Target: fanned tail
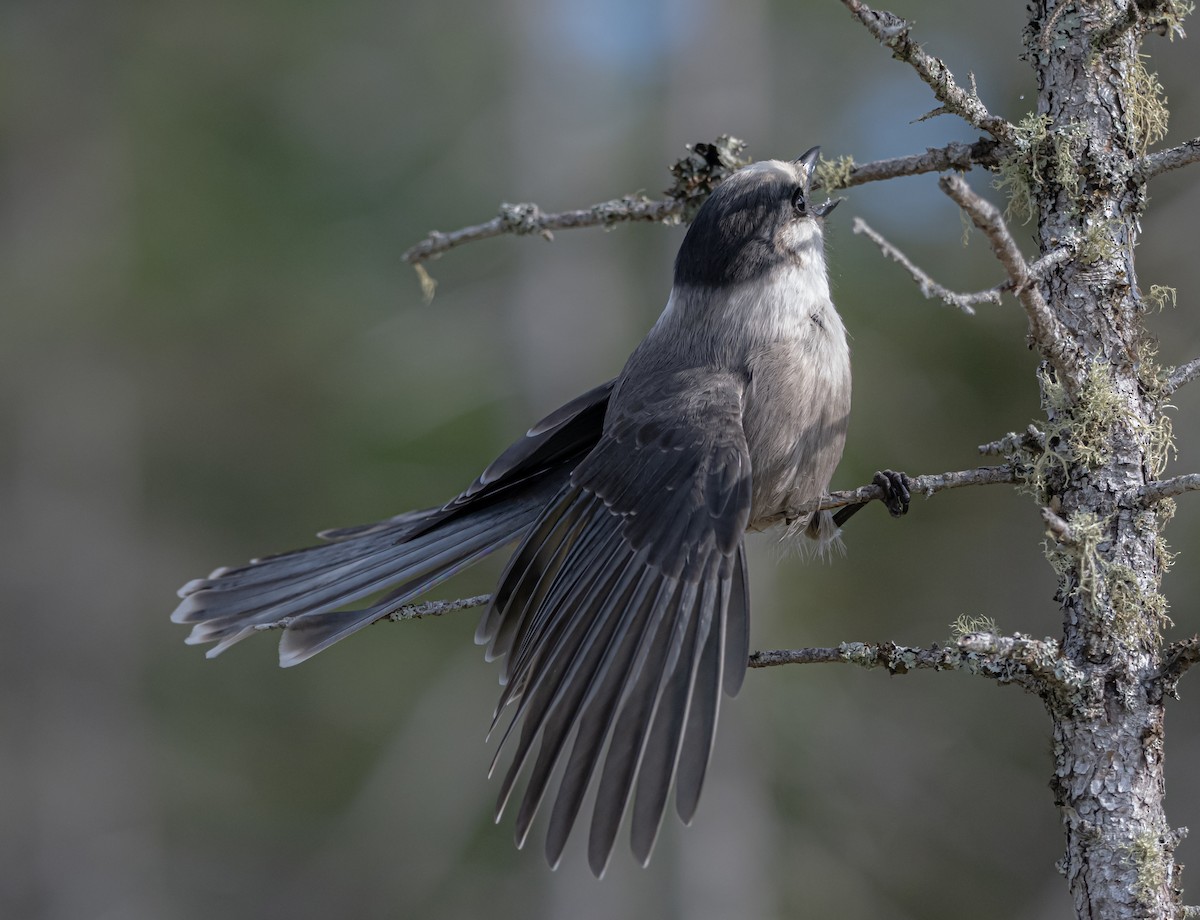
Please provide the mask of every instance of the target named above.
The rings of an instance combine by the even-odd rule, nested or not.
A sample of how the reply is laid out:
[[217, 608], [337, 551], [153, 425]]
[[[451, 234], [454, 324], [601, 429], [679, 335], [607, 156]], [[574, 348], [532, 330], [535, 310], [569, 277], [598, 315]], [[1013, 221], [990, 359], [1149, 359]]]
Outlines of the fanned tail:
[[[217, 643], [206, 654], [212, 658], [266, 625], [285, 624], [280, 646], [280, 665], [296, 665], [337, 641], [399, 609], [415, 597], [493, 551], [521, 538], [560, 485], [549, 475], [528, 488], [482, 507], [451, 511], [440, 509], [406, 515], [376, 524], [326, 533], [330, 543], [256, 560], [240, 567], [216, 569], [208, 578], [195, 580], [180, 589], [181, 602], [171, 616], [174, 622], [194, 625], [187, 644]], [[348, 610], [340, 608], [400, 584], [372, 606]]]

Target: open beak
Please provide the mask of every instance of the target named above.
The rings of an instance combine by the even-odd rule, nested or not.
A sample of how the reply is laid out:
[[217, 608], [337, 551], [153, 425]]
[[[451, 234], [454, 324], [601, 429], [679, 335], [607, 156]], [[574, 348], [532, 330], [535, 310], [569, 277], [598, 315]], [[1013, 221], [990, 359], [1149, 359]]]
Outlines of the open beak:
[[[820, 146], [814, 146], [792, 162], [804, 168], [804, 194], [806, 201], [810, 196], [811, 185], [820, 153]], [[811, 209], [811, 213], [820, 218], [824, 218], [844, 199], [840, 198], [828, 199], [821, 205]]]
[[804, 168], [804, 182], [803, 189], [806, 200], [809, 196], [811, 183], [815, 173], [815, 168], [819, 159], [820, 151], [820, 146], [814, 146], [792, 162], [796, 165]]

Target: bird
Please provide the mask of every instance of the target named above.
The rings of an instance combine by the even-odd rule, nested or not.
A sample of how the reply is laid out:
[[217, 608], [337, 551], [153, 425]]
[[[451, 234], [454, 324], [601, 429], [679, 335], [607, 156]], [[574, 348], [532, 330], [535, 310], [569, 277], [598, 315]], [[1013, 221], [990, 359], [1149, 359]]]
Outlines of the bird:
[[[285, 624], [278, 653], [283, 667], [296, 665], [401, 607], [495, 550], [516, 544], [475, 634], [488, 660], [500, 661], [501, 692], [491, 728], [507, 720], [492, 769], [506, 750], [512, 754], [498, 791], [497, 822], [526, 775], [515, 819], [516, 844], [523, 847], [539, 811], [546, 806], [545, 856], [556, 868], [590, 787], [596, 790], [587, 839], [588, 867], [602, 878], [626, 813], [633, 856], [647, 865], [674, 787], [676, 812], [686, 825], [696, 813], [713, 744], [722, 695], [737, 695], [749, 663], [749, 610], [745, 534], [779, 524], [828, 548], [862, 503], [831, 511], [803, 512], [826, 493], [845, 443], [852, 390], [847, 332], [830, 296], [822, 227], [840, 200], [810, 201], [819, 146], [792, 160], [761, 160], [730, 173], [700, 206], [678, 250], [667, 306], [616, 377], [574, 398], [533, 426], [451, 501], [371, 524], [323, 531], [321, 544], [214, 571], [183, 586], [171, 620], [193, 626], [187, 644], [216, 644], [206, 653], [212, 658], [267, 624]], [[874, 474], [888, 511], [896, 518], [909, 510], [909, 477], [889, 470]]]

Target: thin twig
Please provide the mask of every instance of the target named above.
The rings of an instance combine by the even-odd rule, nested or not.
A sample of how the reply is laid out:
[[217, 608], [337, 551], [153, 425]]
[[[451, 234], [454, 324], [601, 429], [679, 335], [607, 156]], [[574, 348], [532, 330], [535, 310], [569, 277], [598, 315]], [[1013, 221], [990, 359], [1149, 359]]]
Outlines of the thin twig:
[[969, 315], [975, 315], [974, 305], [982, 302], [1001, 303], [1001, 292], [995, 288], [980, 292], [968, 294], [955, 292], [938, 283], [916, 265], [900, 250], [860, 218], [855, 216], [852, 229], [853, 233], [865, 235], [876, 244], [884, 255], [901, 265], [910, 275], [917, 284], [922, 295], [927, 299], [937, 298]]
[[935, 96], [947, 111], [958, 115], [973, 126], [986, 132], [1006, 146], [1017, 147], [1015, 128], [1007, 120], [992, 115], [974, 92], [968, 92], [957, 85], [951, 72], [942, 61], [928, 54], [910, 37], [911, 23], [887, 11], [875, 11], [859, 0], [841, 0], [851, 13], [884, 45], [890, 49], [896, 58], [909, 64], [933, 91]]
[[1053, 313], [1037, 286], [1036, 280], [1009, 231], [998, 209], [973, 191], [962, 178], [956, 175], [944, 175], [939, 180], [939, 187], [966, 212], [975, 226], [984, 233], [1010, 280], [1015, 294], [1027, 313], [1032, 341], [1043, 355], [1052, 362], [1066, 384], [1070, 385], [1076, 373], [1069, 351], [1069, 337], [1066, 329]]
[[[433, 600], [401, 607], [380, 619], [393, 622], [412, 619], [418, 619], [428, 616], [439, 616], [460, 610], [485, 606], [490, 603], [492, 596], [488, 593], [465, 598], [449, 600]], [[296, 617], [285, 617], [275, 621], [256, 625], [253, 629], [261, 631], [287, 628], [295, 621]]]
[[1141, 503], [1150, 503], [1181, 495], [1187, 492], [1200, 490], [1200, 474], [1192, 473], [1178, 476], [1165, 480], [1149, 482], [1136, 490], [1136, 494]]
[[1144, 156], [1135, 169], [1135, 176], [1142, 181], [1147, 181], [1164, 173], [1200, 161], [1200, 136], [1173, 147]]
[[[853, 233], [865, 235], [879, 247], [882, 253], [905, 268], [917, 284], [922, 295], [929, 299], [938, 298], [970, 315], [975, 315], [974, 305], [982, 302], [1001, 303], [1001, 294], [1013, 290], [1014, 284], [1011, 278], [989, 289], [973, 293], [961, 293], [950, 290], [937, 282], [915, 264], [898, 248], [860, 218], [854, 217]], [[1040, 279], [1049, 268], [1069, 258], [1076, 249], [1072, 244], [1053, 250], [1029, 266], [1026, 273], [1033, 279]]]
[[955, 645], [924, 648], [897, 645], [891, 642], [877, 643], [848, 642], [832, 648], [811, 648], [758, 651], [750, 656], [749, 667], [760, 668], [789, 664], [848, 663], [867, 668], [883, 668], [892, 674], [904, 674], [914, 670], [961, 670], [990, 677], [1001, 683], [1014, 682], [1040, 693], [1050, 690], [1073, 692], [1090, 687], [1091, 679], [1077, 666], [1062, 656], [1059, 644], [1053, 639], [1036, 640], [1021, 635], [1003, 636], [987, 633], [973, 633], [960, 638]]
[[1169, 395], [1200, 376], [1200, 358], [1197, 358], [1173, 370], [1167, 382], [1164, 395]]

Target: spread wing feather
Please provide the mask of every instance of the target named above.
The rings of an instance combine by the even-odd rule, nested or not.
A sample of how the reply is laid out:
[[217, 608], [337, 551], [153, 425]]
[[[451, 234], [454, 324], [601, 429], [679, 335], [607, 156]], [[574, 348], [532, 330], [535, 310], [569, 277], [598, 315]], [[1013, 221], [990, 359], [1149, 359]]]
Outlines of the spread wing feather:
[[519, 777], [528, 768], [528, 778], [516, 817], [516, 841], [524, 843], [557, 768], [562, 772], [551, 810], [545, 847], [548, 859], [556, 865], [592, 781], [598, 789], [589, 834], [589, 864], [598, 876], [606, 868], [622, 818], [635, 794], [631, 832], [635, 854], [645, 862], [653, 846], [673, 781], [681, 814], [691, 819], [709, 758], [721, 689], [736, 691], [747, 655], [745, 583], [741, 542], [751, 509], [750, 465], [741, 424], [741, 382], [729, 376], [698, 387], [684, 375], [665, 377], [652, 398], [635, 404], [614, 403], [600, 441], [574, 471], [569, 484], [533, 526], [510, 562], [476, 636], [503, 665], [504, 688], [496, 716], [511, 703], [514, 711], [499, 747], [512, 742], [512, 757], [499, 791], [497, 818], [510, 800]]

